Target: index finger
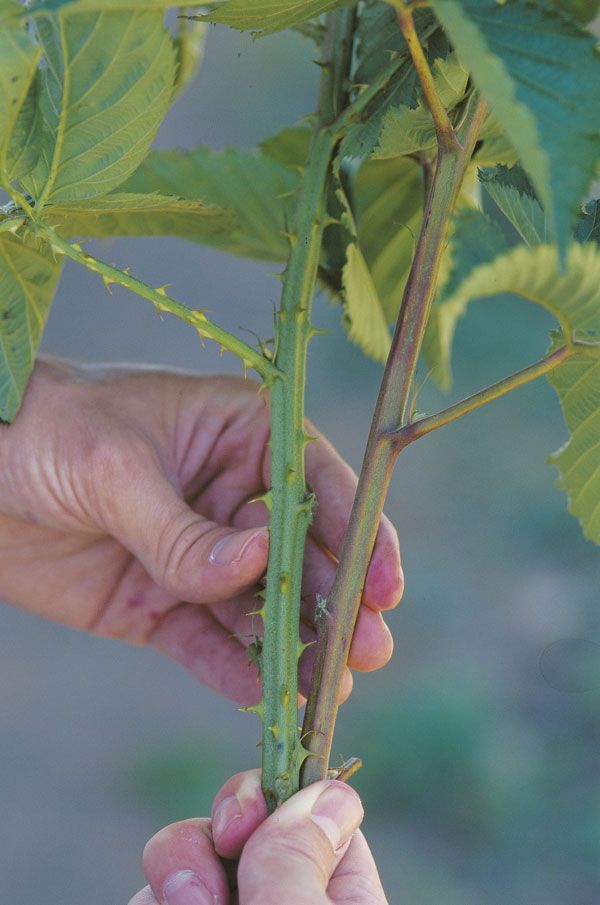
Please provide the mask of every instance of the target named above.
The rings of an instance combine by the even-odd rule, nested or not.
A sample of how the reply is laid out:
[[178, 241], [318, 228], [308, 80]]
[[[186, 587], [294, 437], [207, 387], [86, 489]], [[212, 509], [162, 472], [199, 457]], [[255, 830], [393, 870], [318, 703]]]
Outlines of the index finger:
[[[324, 436], [310, 426], [308, 431], [317, 438], [306, 447], [306, 480], [316, 495], [317, 503], [311, 528], [311, 534], [338, 559], [340, 554], [350, 515], [358, 482], [356, 474]], [[373, 609], [382, 610], [393, 608], [400, 601], [404, 585], [398, 537], [390, 519], [382, 515], [363, 593], [363, 603]]]

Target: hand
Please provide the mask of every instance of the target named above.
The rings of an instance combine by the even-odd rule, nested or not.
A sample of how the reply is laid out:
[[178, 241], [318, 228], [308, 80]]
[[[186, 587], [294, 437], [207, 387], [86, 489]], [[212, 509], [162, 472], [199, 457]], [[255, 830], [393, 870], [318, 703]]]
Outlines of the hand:
[[[256, 669], [248, 663], [245, 648], [253, 639], [253, 618], [246, 615], [257, 607], [256, 586], [265, 572], [268, 550], [267, 513], [263, 503], [249, 502], [269, 486], [269, 421], [267, 399], [254, 382], [231, 377], [199, 377], [167, 372], [113, 370], [105, 374], [54, 363], [38, 363], [17, 419], [11, 426], [0, 426], [0, 598], [69, 626], [135, 643], [149, 643], [191, 670], [198, 679], [242, 704], [256, 704], [260, 695]], [[303, 632], [307, 641], [315, 636], [312, 621], [316, 593], [327, 596], [357, 483], [355, 475], [321, 434], [306, 451], [307, 479], [317, 496], [318, 506], [307, 545], [304, 580]], [[393, 643], [379, 611], [395, 606], [401, 596], [402, 578], [396, 533], [385, 518], [380, 527], [349, 663], [358, 670], [372, 670], [387, 663]], [[301, 664], [301, 688], [306, 691], [313, 653], [309, 647]], [[348, 671], [343, 695], [350, 692], [351, 678]]]
[[[258, 770], [233, 776], [215, 798], [212, 819], [186, 820], [165, 828], [150, 840], [144, 852], [143, 865], [149, 884], [130, 901], [131, 905], [297, 905], [387, 905], [376, 867], [364, 836], [358, 829], [364, 815], [358, 795], [347, 785], [334, 781], [319, 782], [298, 793], [268, 818]], [[240, 858], [236, 873], [231, 860]]]

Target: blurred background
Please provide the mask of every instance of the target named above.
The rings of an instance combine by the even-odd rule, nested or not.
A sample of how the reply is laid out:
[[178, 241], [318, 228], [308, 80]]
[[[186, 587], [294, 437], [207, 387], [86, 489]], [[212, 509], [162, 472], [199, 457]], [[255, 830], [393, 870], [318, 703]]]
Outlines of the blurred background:
[[[567, 437], [559, 407], [549, 387], [540, 381], [410, 448], [401, 458], [386, 509], [400, 531], [407, 585], [404, 602], [388, 619], [397, 643], [393, 662], [377, 675], [356, 677], [355, 693], [341, 713], [335, 756], [361, 755], [365, 765], [354, 781], [367, 805], [366, 828], [392, 905], [596, 905], [600, 900], [600, 551], [585, 541], [545, 460]], [[207, 813], [215, 790], [233, 772], [258, 764], [258, 722], [205, 689], [155, 652], [88, 637], [2, 606], [0, 673], [0, 902], [12, 905], [123, 905], [144, 882], [139, 859], [146, 840], [166, 822]], [[311, 62], [312, 46], [298, 35], [285, 34], [257, 41], [224, 29], [209, 31], [205, 62], [192, 85], [171, 111], [157, 142], [161, 147], [252, 145], [313, 109], [318, 70]], [[233, 356], [220, 357], [213, 343], [201, 349], [192, 330], [172, 319], [160, 320], [148, 303], [115, 288], [111, 297], [94, 276], [68, 264], [44, 339], [45, 352], [87, 361], [148, 362], [211, 372], [240, 371]], [[96, 252], [155, 285], [168, 281], [175, 298], [211, 310], [219, 322], [235, 331], [248, 328], [268, 337], [280, 283], [263, 267], [177, 240], [147, 239], [95, 244]], [[333, 333], [311, 344], [307, 412], [358, 470], [381, 370], [347, 342], [339, 325], [340, 311], [319, 298], [314, 319]], [[500, 298], [473, 305], [457, 334], [455, 396], [461, 396], [545, 354], [549, 319], [519, 299]], [[417, 406], [426, 411], [445, 403], [427, 383]]]

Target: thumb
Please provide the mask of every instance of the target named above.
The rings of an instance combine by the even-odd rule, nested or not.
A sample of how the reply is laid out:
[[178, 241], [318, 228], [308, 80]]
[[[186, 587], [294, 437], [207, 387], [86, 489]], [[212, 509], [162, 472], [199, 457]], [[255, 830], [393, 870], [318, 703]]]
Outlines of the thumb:
[[363, 809], [357, 793], [346, 784], [334, 781], [316, 783], [296, 794], [258, 827], [244, 847], [239, 865], [238, 876], [241, 903], [259, 902], [263, 905], [280, 905], [285, 901], [300, 905], [325, 905], [330, 901], [326, 893], [330, 878], [353, 834], [363, 819]]
[[106, 527], [141, 563], [157, 584], [181, 600], [192, 603], [214, 603], [234, 596], [257, 582], [266, 569], [268, 553], [268, 531], [266, 527], [238, 530], [223, 526], [205, 518], [191, 509], [159, 469], [153, 467], [137, 474], [124, 488], [113, 491]]

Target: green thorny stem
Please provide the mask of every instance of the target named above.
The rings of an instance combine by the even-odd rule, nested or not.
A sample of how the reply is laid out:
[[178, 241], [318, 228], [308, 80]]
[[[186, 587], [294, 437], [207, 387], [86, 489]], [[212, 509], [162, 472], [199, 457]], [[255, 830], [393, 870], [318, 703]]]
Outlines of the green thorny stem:
[[119, 285], [152, 302], [158, 312], [172, 314], [194, 327], [201, 338], [214, 339], [222, 348], [235, 354], [241, 359], [245, 368], [252, 368], [267, 382], [275, 379], [279, 374], [277, 367], [259, 351], [226, 330], [218, 326], [208, 319], [203, 311], [191, 309], [169, 296], [164, 287], [155, 288], [132, 276], [129, 272], [121, 270], [89, 254], [76, 243], [71, 243], [64, 239], [52, 228], [37, 220], [29, 224], [37, 235], [48, 242], [54, 253], [64, 255], [101, 276], [107, 288], [112, 284]]
[[[320, 618], [323, 622], [319, 635], [318, 652], [303, 728], [305, 744], [313, 756], [304, 761], [302, 772], [302, 786], [326, 777], [343, 673], [347, 660], [362, 593], [393, 469], [400, 447], [390, 436], [406, 420], [411, 387], [435, 290], [449, 222], [487, 109], [484, 100], [472, 97], [455, 141], [440, 141], [433, 179], [426, 199], [422, 226], [406, 287], [372, 422], [355, 499], [342, 549], [339, 566], [326, 606], [321, 607]], [[423, 85], [422, 67], [428, 65], [423, 57], [412, 57]]]
[[271, 436], [270, 546], [264, 604], [260, 611], [264, 624], [261, 655], [262, 701], [254, 708], [263, 721], [262, 754], [262, 784], [270, 810], [299, 789], [300, 766], [306, 756], [298, 724], [298, 661], [303, 649], [299, 636], [302, 570], [306, 535], [312, 516], [313, 498], [306, 488], [303, 450], [310, 439], [305, 430], [304, 405], [307, 345], [315, 330], [311, 324], [311, 313], [326, 219], [326, 195], [332, 159], [337, 141], [337, 132], [332, 126], [342, 106], [353, 24], [353, 12], [344, 11], [328, 15], [323, 51], [321, 85], [316, 125], [308, 161], [304, 172], [289, 236], [291, 248], [284, 277], [281, 301], [277, 320], [275, 365], [284, 376], [269, 385], [272, 423]]

